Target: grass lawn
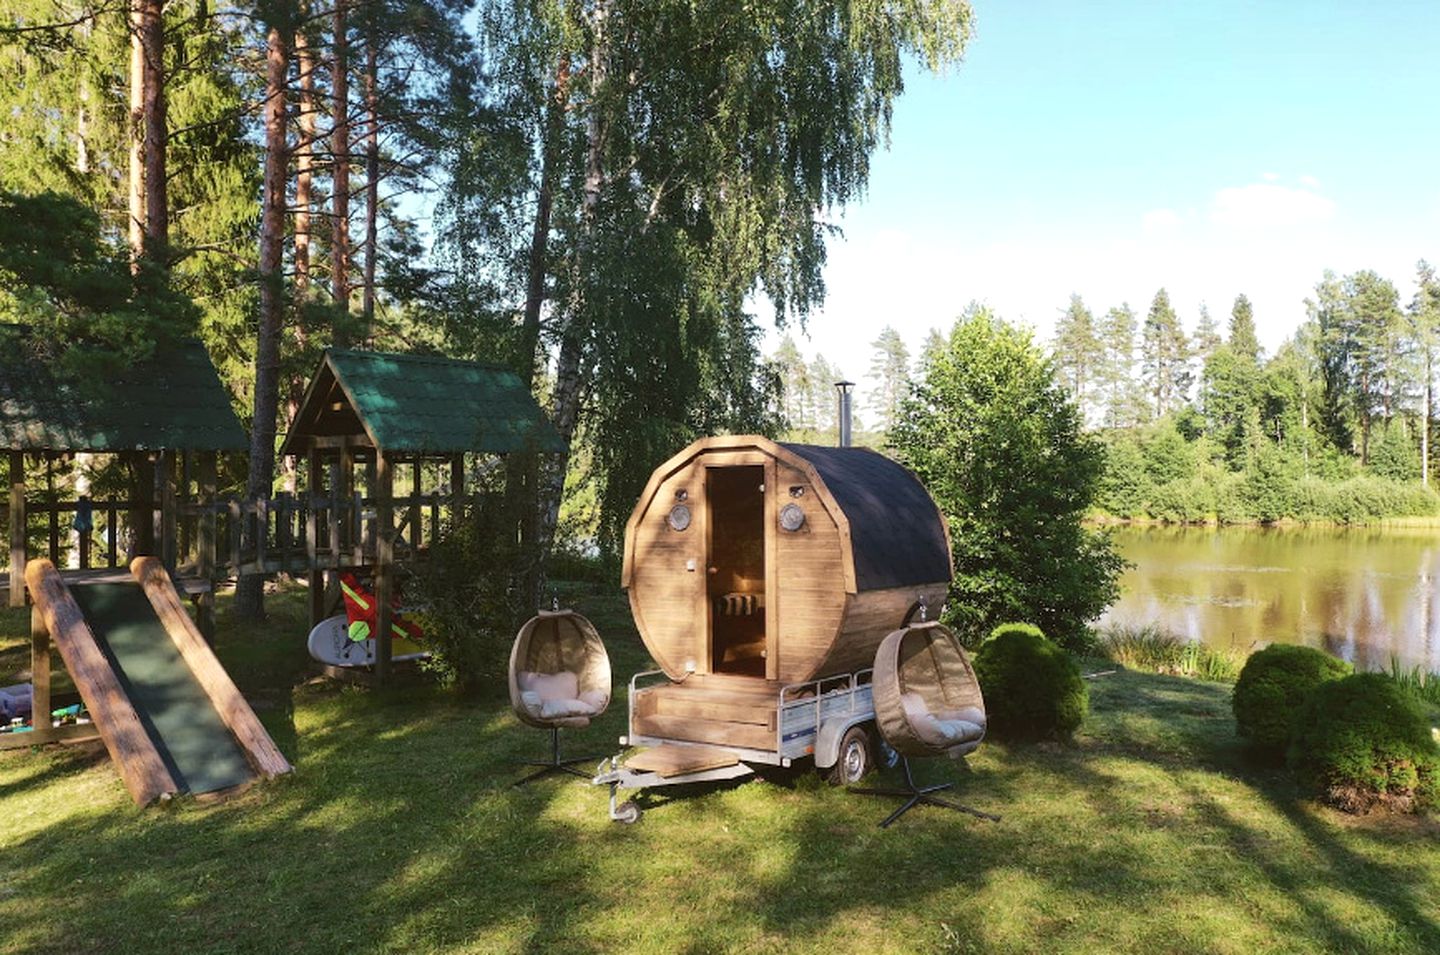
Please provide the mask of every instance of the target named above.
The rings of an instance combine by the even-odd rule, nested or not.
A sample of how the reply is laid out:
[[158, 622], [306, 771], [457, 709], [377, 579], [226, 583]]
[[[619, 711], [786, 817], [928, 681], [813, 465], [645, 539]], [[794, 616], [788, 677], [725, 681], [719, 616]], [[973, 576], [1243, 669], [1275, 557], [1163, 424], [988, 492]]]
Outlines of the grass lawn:
[[[916, 763], [921, 781], [955, 780], [960, 799], [1004, 816], [998, 824], [935, 809], [918, 808], [886, 832], [875, 827], [892, 804], [831, 789], [810, 772], [790, 772], [734, 786], [652, 794], [642, 823], [628, 828], [607, 821], [605, 791], [568, 778], [512, 790], [513, 759], [542, 755], [547, 738], [513, 719], [504, 700], [465, 701], [421, 684], [379, 692], [306, 683], [302, 596], [291, 593], [271, 600], [272, 622], [244, 628], [221, 616], [220, 653], [297, 771], [218, 806], [186, 801], [146, 811], [133, 807], [103, 752], [58, 749], [0, 754], [0, 952], [456, 951], [491, 952], [744, 952], [1440, 951], [1440, 823], [1432, 819], [1349, 818], [1301, 800], [1284, 773], [1249, 763], [1235, 736], [1226, 685], [1122, 671], [1092, 682], [1092, 713], [1073, 745], [986, 745], [961, 769], [945, 760]], [[611, 593], [575, 595], [609, 643], [619, 684], [648, 662], [621, 599]], [[564, 738], [571, 752], [611, 752], [626, 717], [622, 692], [598, 725]], [[26, 665], [27, 614], [0, 614], [0, 685]]]

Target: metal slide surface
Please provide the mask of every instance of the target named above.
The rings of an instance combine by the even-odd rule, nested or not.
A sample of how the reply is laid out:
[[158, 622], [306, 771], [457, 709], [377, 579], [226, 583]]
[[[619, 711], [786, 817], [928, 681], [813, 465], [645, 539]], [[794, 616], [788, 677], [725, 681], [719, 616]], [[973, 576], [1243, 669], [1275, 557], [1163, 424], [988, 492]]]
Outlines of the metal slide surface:
[[89, 583], [70, 587], [74, 599], [166, 765], [182, 789], [192, 793], [216, 792], [249, 782], [256, 775], [206, 693], [180, 653], [138, 583]]

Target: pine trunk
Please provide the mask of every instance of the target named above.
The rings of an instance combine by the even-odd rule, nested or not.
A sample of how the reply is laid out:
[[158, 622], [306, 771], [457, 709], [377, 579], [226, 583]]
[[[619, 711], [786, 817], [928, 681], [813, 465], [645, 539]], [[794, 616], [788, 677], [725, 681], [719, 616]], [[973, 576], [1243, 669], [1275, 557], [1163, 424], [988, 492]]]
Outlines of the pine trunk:
[[364, 284], [362, 305], [363, 323], [363, 338], [367, 345], [372, 345], [375, 335], [376, 279], [378, 240], [379, 125], [377, 79], [378, 63], [377, 40], [373, 24], [366, 45], [364, 88], [366, 107], [366, 202]]
[[[311, 279], [311, 242], [315, 137], [317, 128], [316, 115], [315, 76], [316, 60], [302, 28], [297, 31], [293, 40], [299, 80], [298, 125], [299, 137], [294, 149], [296, 174], [294, 227], [294, 260], [296, 304], [302, 310], [308, 302]], [[293, 373], [287, 381], [286, 420], [293, 421], [303, 395], [306, 382], [302, 376]], [[285, 489], [294, 494], [298, 487], [298, 462], [295, 455], [288, 455], [283, 463]], [[302, 314], [298, 315], [292, 325], [295, 346], [302, 354], [307, 344], [307, 336]]]
[[136, 267], [144, 252], [144, 240], [146, 229], [146, 210], [144, 194], [144, 86], [145, 82], [144, 21], [143, 11], [146, 0], [132, 0], [129, 12], [130, 46], [129, 70], [128, 165], [127, 193], [128, 199], [128, 220], [127, 235], [132, 267]]
[[[283, 259], [288, 161], [288, 145], [286, 139], [286, 84], [290, 51], [285, 32], [279, 25], [270, 25], [267, 36], [266, 77], [264, 116], [265, 150], [259, 255], [260, 289], [260, 311], [256, 349], [255, 401], [246, 496], [251, 499], [269, 499], [274, 468], [276, 427], [279, 393], [280, 343], [285, 305]], [[243, 618], [258, 619], [264, 616], [262, 575], [241, 576], [236, 593], [235, 611]]]
[[146, 256], [156, 263], [165, 263], [168, 237], [168, 200], [166, 155], [167, 143], [167, 112], [165, 92], [163, 0], [142, 0], [142, 39], [144, 66], [142, 102], [144, 138], [144, 193], [145, 215], [144, 243]]
[[348, 111], [348, 32], [346, 6], [340, 2], [334, 11], [334, 46], [332, 75], [333, 131], [332, 137], [333, 181], [332, 296], [339, 315], [334, 333], [335, 344], [343, 346], [348, 343], [347, 331], [350, 291], [349, 277], [350, 261], [349, 210], [350, 188], [349, 182], [350, 134]]

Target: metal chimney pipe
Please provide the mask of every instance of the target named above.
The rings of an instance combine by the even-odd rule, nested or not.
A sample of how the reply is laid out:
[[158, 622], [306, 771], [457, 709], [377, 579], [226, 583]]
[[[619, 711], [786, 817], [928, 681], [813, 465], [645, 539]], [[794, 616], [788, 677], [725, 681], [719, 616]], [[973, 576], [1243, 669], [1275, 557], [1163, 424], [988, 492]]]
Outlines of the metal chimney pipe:
[[837, 418], [838, 424], [838, 447], [850, 447], [852, 443], [852, 423], [851, 419], [852, 391], [855, 383], [843, 380], [836, 383], [838, 406]]

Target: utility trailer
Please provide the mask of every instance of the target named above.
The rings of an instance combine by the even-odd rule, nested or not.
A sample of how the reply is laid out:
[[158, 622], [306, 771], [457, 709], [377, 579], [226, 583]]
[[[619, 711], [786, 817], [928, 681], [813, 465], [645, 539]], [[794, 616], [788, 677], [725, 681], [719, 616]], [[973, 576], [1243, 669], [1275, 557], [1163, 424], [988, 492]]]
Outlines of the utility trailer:
[[634, 799], [622, 799], [622, 793], [680, 785], [738, 779], [754, 774], [756, 765], [787, 767], [809, 759], [837, 785], [856, 782], [880, 762], [891, 766], [895, 758], [876, 733], [869, 670], [784, 686], [761, 679], [691, 675], [673, 682], [660, 670], [642, 672], [630, 680], [628, 734], [620, 739], [620, 745], [644, 748], [621, 762], [619, 755], [603, 760], [592, 782], [610, 787], [610, 818], [626, 824], [638, 821], [642, 811]]

